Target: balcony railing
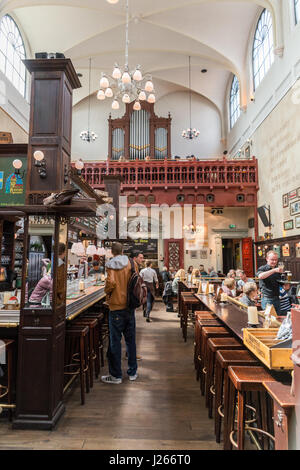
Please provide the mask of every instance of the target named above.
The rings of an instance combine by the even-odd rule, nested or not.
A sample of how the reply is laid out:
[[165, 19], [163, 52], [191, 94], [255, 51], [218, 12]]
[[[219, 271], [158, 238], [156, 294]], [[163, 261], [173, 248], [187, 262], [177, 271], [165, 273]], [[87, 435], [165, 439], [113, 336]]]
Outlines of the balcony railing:
[[82, 176], [92, 187], [100, 189], [104, 187], [103, 177], [107, 175], [120, 175], [122, 178], [122, 185], [123, 189], [134, 187], [139, 189], [147, 187], [154, 188], [164, 187], [167, 188], [182, 188], [203, 186], [214, 187], [223, 187], [227, 188], [237, 186], [250, 187], [258, 187], [258, 174], [257, 159], [251, 160], [235, 161], [172, 161], [168, 160], [160, 161], [142, 161], [114, 162], [110, 161], [93, 163], [86, 163], [82, 172]]

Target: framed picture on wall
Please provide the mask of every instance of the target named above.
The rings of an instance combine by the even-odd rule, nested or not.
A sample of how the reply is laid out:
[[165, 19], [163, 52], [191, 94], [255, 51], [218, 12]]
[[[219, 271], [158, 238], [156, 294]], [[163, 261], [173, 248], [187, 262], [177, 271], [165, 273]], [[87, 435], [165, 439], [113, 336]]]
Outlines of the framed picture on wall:
[[245, 157], [246, 159], [250, 159], [250, 145], [246, 147], [245, 150]]
[[298, 201], [295, 201], [291, 203], [290, 204], [290, 215], [292, 216], [298, 214], [300, 214], [300, 200], [296, 200]]
[[190, 255], [191, 259], [197, 259], [197, 251], [195, 250], [191, 251], [190, 250]]
[[284, 194], [282, 197], [282, 202], [283, 208], [288, 207], [289, 202], [288, 201], [288, 194]]
[[295, 228], [300, 228], [300, 215], [299, 215], [295, 217]]
[[273, 246], [273, 250], [276, 254], [277, 252], [277, 254], [280, 259], [281, 255], [281, 247], [279, 245], [275, 245]]
[[292, 191], [291, 191], [288, 193], [289, 197], [289, 199], [293, 199], [297, 197], [297, 191], [296, 189]]
[[200, 250], [200, 259], [207, 259], [207, 250]]
[[299, 197], [300, 199], [300, 186], [297, 190], [297, 197]]
[[284, 224], [284, 230], [292, 230], [294, 228], [294, 224], [293, 220], [287, 220], [289, 221], [285, 221]]

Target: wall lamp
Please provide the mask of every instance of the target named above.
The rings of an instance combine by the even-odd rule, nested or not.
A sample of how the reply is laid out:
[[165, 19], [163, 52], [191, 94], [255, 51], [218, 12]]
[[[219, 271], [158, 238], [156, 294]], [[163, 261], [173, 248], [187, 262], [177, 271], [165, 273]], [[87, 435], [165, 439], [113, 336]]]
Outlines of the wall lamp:
[[80, 159], [75, 162], [75, 167], [77, 171], [77, 175], [81, 176], [82, 169], [84, 168], [84, 161], [83, 163], [82, 159]]
[[41, 178], [44, 179], [48, 176], [47, 175], [46, 163], [44, 159], [45, 156], [43, 152], [39, 150], [36, 150], [33, 155], [35, 162], [35, 166], [38, 170], [38, 173]]
[[25, 169], [22, 173], [22, 175], [21, 176], [20, 169], [22, 168], [23, 164], [21, 160], [17, 159], [16, 158], [13, 162], [13, 166], [15, 171], [14, 172], [15, 175], [19, 175], [22, 178], [24, 178], [25, 173]]

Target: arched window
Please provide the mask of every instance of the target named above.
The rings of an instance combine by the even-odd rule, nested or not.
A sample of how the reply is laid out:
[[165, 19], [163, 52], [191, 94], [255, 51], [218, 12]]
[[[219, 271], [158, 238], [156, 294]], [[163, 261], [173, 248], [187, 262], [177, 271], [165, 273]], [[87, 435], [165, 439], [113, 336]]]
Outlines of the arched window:
[[239, 84], [238, 80], [236, 76], [234, 76], [231, 87], [230, 96], [230, 128], [234, 128], [233, 127], [240, 115], [240, 95]]
[[300, 19], [300, 0], [294, 0], [295, 16], [295, 22], [296, 24], [299, 23]]
[[0, 69], [12, 83], [24, 98], [25, 96], [26, 74], [25, 67], [21, 60], [26, 58], [24, 43], [18, 27], [13, 19], [9, 15], [5, 15], [1, 20], [0, 25]]
[[270, 68], [274, 60], [273, 43], [273, 32], [272, 19], [271, 15], [269, 11], [265, 9], [262, 13], [258, 22], [255, 34], [253, 46], [253, 68], [254, 88], [256, 89], [263, 79]]

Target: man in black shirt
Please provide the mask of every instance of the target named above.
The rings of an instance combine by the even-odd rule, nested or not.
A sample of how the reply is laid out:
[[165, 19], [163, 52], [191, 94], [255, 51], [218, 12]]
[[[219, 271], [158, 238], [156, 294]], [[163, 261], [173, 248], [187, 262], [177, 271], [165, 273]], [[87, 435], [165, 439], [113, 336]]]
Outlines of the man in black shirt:
[[268, 303], [273, 305], [278, 315], [280, 315], [280, 311], [279, 290], [280, 285], [278, 282], [281, 278], [281, 274], [283, 271], [283, 267], [276, 267], [278, 263], [278, 254], [272, 250], [268, 252], [266, 258], [267, 264], [259, 268], [257, 272], [257, 276], [259, 279], [259, 286], [262, 293], [261, 305], [264, 311]]

